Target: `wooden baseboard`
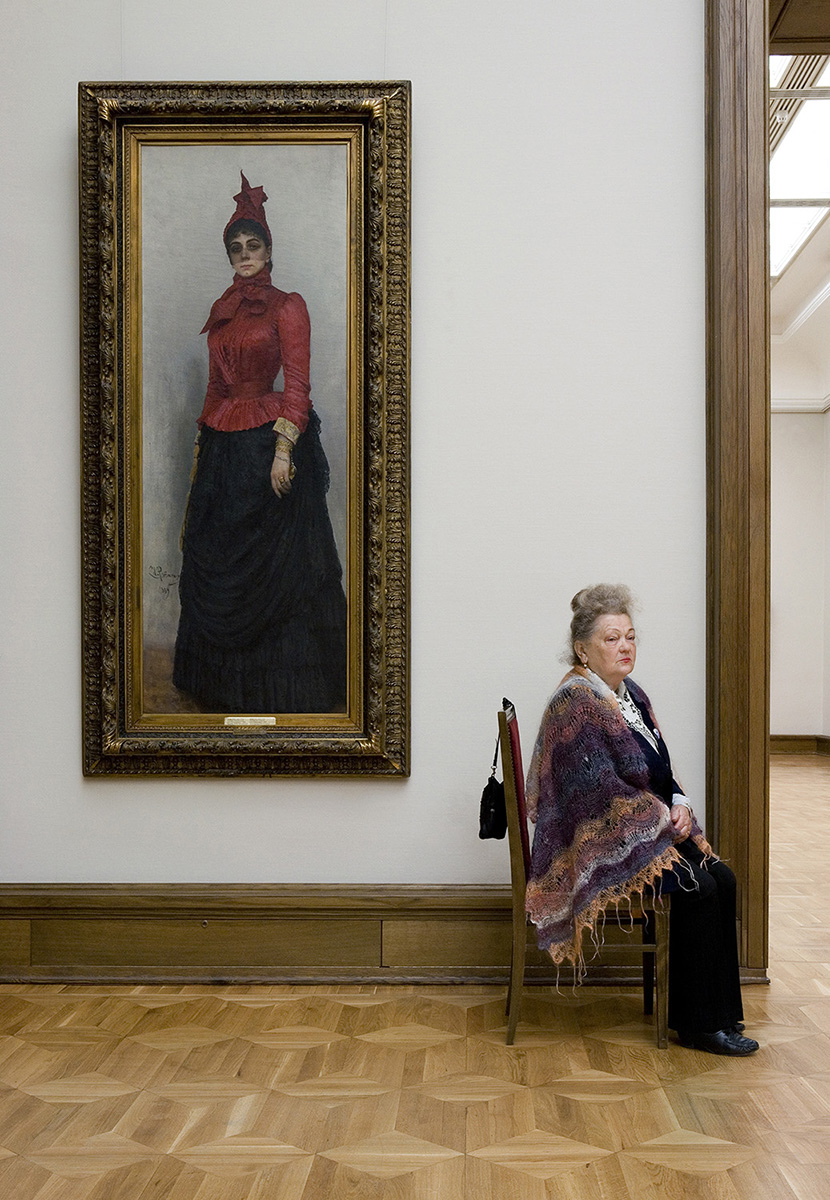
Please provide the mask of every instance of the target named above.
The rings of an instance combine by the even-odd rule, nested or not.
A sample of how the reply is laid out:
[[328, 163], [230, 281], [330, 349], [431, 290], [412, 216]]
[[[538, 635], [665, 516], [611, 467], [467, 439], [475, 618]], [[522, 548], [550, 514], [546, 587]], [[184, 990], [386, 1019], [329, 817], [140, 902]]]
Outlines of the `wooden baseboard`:
[[[457, 886], [251, 885], [70, 885], [0, 885], [0, 982], [185, 984], [190, 983], [405, 984], [507, 983], [511, 940], [511, 896], [509, 887]], [[587, 985], [632, 986], [641, 979], [637, 931], [608, 929], [601, 959], [587, 964]], [[529, 933], [527, 983], [572, 987], [575, 981], [572, 970], [556, 968], [535, 946], [532, 929]]]
[[756, 968], [740, 967], [740, 980], [742, 987], [750, 985], [769, 985], [770, 981], [766, 968]]
[[510, 902], [509, 888], [364, 887], [308, 885], [17, 885], [0, 887], [0, 978], [93, 981], [322, 981], [405, 977], [413, 972], [463, 974], [499, 967], [509, 960]]
[[[511, 937], [511, 903], [509, 887], [453, 886], [362, 887], [349, 885], [0, 885], [0, 982], [186, 982], [405, 983], [507, 982]], [[618, 985], [636, 981], [638, 968], [631, 958], [633, 934], [627, 934], [628, 944], [610, 945], [601, 962], [590, 964], [588, 981]], [[556, 983], [557, 973], [549, 958], [529, 946], [528, 982]], [[559, 971], [560, 984], [573, 983], [571, 972]]]
[[[301, 885], [20, 885], [0, 886], [0, 980], [55, 982], [138, 982], [339, 983], [504, 981], [510, 957], [511, 915], [509, 887], [397, 887]], [[536, 973], [553, 977], [553, 968], [540, 957]]]
[[816, 755], [830, 755], [830, 737], [823, 735], [771, 735], [769, 740], [770, 746], [770, 754], [777, 755]]

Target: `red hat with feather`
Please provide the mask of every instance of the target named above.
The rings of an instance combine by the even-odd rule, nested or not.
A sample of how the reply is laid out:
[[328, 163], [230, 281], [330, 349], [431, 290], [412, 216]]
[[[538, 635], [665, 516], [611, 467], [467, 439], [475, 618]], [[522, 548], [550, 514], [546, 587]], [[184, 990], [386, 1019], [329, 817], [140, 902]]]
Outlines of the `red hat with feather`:
[[254, 220], [264, 229], [269, 246], [272, 241], [271, 235], [264, 210], [264, 204], [268, 198], [262, 186], [251, 187], [243, 172], [241, 172], [241, 191], [233, 198], [236, 202], [236, 210], [226, 226], [223, 235], [223, 239], [227, 238], [228, 232], [235, 222], [241, 219]]

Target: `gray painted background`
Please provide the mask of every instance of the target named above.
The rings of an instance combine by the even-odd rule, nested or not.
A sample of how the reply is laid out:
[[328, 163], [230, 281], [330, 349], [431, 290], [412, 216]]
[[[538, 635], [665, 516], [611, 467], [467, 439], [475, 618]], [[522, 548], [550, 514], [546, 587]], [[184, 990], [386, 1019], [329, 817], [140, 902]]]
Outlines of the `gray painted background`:
[[179, 536], [188, 487], [197, 418], [202, 410], [208, 375], [207, 338], [199, 333], [214, 301], [234, 279], [222, 242], [222, 231], [235, 210], [233, 197], [240, 189], [240, 169], [254, 187], [262, 184], [268, 197], [265, 209], [273, 240], [272, 282], [282, 290], [300, 292], [308, 305], [311, 323], [311, 398], [322, 422], [322, 437], [331, 468], [330, 513], [345, 573], [347, 540], [347, 455], [348, 151], [344, 145], [229, 145], [143, 146], [141, 163], [143, 420], [143, 624], [145, 645], [173, 645], [179, 616], [177, 582], [180, 566]]

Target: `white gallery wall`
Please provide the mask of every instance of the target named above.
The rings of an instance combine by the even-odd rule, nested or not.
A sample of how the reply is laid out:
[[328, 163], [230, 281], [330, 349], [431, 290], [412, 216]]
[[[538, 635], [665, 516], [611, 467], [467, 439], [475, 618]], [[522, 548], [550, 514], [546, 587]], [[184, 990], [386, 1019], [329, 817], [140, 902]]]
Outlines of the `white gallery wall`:
[[[703, 816], [705, 571], [703, 0], [668, 5], [662, 0], [512, 0], [305, 0], [251, 0], [238, 11], [216, 0], [35, 0], [17, 8], [0, 45], [0, 227], [3, 236], [0, 576], [0, 877], [7, 881], [501, 882], [508, 878], [506, 848], [477, 839], [477, 807], [493, 748], [496, 709], [505, 693], [516, 702], [528, 755], [545, 698], [558, 682], [571, 594], [589, 582], [625, 580], [642, 600], [639, 678], [654, 700], [681, 778]], [[409, 780], [85, 779], [81, 778], [76, 87], [79, 80], [374, 79], [407, 78], [413, 82], [412, 391], [412, 774]]]
[[792, 735], [830, 734], [830, 447], [830, 357], [830, 298], [817, 304], [812, 300], [784, 333], [773, 333], [771, 349], [771, 562], [770, 733]]
[[825, 732], [825, 692], [829, 673], [826, 669], [827, 569], [825, 549], [827, 541], [827, 413], [773, 413], [771, 425], [771, 558], [770, 613], [771, 672], [770, 729], [772, 734], [813, 735]]

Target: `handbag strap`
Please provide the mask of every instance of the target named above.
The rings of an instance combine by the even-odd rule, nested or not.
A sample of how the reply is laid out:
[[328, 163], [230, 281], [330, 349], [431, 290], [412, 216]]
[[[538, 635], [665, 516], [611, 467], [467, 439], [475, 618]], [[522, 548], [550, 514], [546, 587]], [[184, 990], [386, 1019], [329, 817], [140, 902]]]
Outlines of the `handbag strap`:
[[497, 735], [496, 739], [493, 763], [491, 769], [490, 776], [491, 778], [495, 776], [497, 766], [499, 750], [499, 736]]

